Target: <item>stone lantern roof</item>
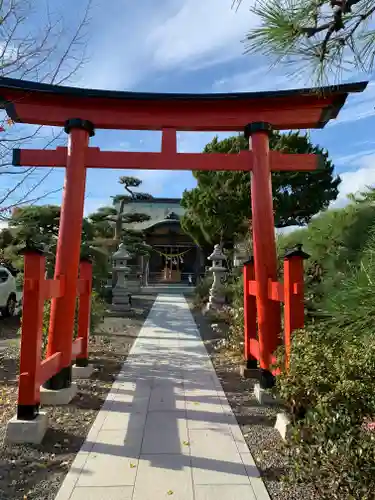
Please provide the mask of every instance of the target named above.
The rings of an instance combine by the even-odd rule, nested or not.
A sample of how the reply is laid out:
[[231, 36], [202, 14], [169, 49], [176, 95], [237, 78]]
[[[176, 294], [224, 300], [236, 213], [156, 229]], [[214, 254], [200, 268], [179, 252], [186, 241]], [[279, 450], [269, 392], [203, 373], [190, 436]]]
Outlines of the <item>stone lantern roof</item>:
[[113, 260], [126, 260], [131, 258], [131, 256], [129, 252], [127, 251], [125, 246], [122, 242], [119, 246], [118, 250], [112, 255]]
[[212, 265], [210, 269], [208, 270], [213, 271], [217, 271], [219, 272], [226, 271], [226, 269], [223, 265], [223, 261], [226, 261], [226, 257], [223, 252], [220, 245], [216, 244], [214, 247], [214, 251], [213, 252], [208, 258], [208, 260], [212, 261]]
[[213, 253], [208, 257], [208, 260], [213, 261], [221, 261], [226, 260], [226, 256], [223, 253], [221, 248], [219, 244], [214, 245], [214, 249]]

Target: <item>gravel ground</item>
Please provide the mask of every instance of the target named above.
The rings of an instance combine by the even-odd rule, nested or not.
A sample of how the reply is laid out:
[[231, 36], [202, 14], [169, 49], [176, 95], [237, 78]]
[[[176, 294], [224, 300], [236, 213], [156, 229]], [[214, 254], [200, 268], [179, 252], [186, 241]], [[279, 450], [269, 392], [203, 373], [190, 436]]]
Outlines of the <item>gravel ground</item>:
[[[41, 445], [2, 445], [0, 452], [0, 500], [53, 500], [65, 476], [68, 471], [111, 387], [115, 378], [143, 324], [154, 301], [154, 296], [133, 298], [134, 311], [129, 318], [107, 317], [98, 332], [90, 338], [90, 361], [95, 365], [96, 369], [90, 380], [78, 380], [78, 394], [70, 404], [64, 407], [43, 407], [48, 414], [50, 426]], [[19, 349], [16, 334], [16, 320], [0, 322], [0, 340], [8, 342], [0, 347], [0, 401], [2, 410], [0, 416], [0, 438], [2, 443], [7, 421], [16, 413], [17, 384]]]
[[244, 380], [239, 373], [239, 367], [242, 362], [242, 356], [215, 347], [223, 336], [223, 328], [221, 334], [212, 329], [208, 317], [203, 315], [190, 304], [193, 315], [229, 402], [237, 419], [239, 425], [264, 481], [272, 500], [316, 500], [317, 497], [312, 486], [306, 484], [296, 487], [282, 480], [282, 476], [288, 476], [287, 455], [287, 450], [279, 434], [274, 428], [277, 413], [279, 409], [276, 405], [272, 407], [260, 405], [253, 395], [254, 380]]
[[20, 318], [17, 316], [10, 318], [2, 318], [0, 315], [0, 353], [10, 345], [18, 345], [19, 339], [18, 331], [20, 327]]

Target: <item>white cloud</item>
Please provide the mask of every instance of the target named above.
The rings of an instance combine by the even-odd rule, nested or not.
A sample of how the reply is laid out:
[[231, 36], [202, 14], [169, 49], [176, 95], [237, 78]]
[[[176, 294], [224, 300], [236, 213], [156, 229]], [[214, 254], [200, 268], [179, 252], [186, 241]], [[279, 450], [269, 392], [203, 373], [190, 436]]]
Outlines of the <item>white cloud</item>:
[[86, 196], [85, 200], [84, 211], [84, 215], [86, 216], [96, 211], [99, 207], [108, 206], [112, 205], [112, 201], [109, 197], [107, 198], [102, 198]]
[[375, 153], [372, 157], [368, 156], [365, 162], [364, 166], [354, 171], [348, 171], [340, 174], [342, 181], [339, 188], [339, 197], [331, 204], [330, 208], [341, 208], [348, 204], [348, 195], [353, 193], [354, 194], [365, 191], [367, 187], [375, 185]]
[[356, 121], [375, 116], [375, 81], [371, 81], [368, 85], [366, 89], [363, 93], [350, 95], [347, 100], [346, 104], [339, 114], [338, 118], [329, 122], [328, 127], [340, 125]]
[[146, 46], [152, 54], [152, 59], [155, 67], [165, 69], [190, 66], [201, 67], [225, 61], [235, 57], [240, 57], [243, 52], [241, 41], [248, 30], [255, 24], [256, 18], [245, 6], [238, 11], [232, 8], [232, 0], [186, 0], [180, 3], [180, 8], [174, 7], [165, 17], [164, 22], [160, 23], [149, 35], [146, 40]]
[[[346, 155], [333, 158], [336, 165], [343, 166], [351, 166], [349, 167], [358, 166], [362, 167], [365, 166], [371, 166], [374, 161], [375, 151], [375, 147], [371, 148], [373, 149], [361, 150], [360, 149], [353, 153]], [[355, 150], [354, 146], [350, 149]]]
[[[215, 81], [212, 86], [213, 92], [231, 92], [264, 91], [290, 89], [310, 86], [302, 75], [298, 78], [298, 74], [292, 78], [282, 71], [282, 67], [271, 67], [268, 65], [260, 65], [259, 67], [246, 71], [239, 72], [229, 76], [224, 77]], [[375, 81], [371, 81], [368, 85], [366, 90], [362, 93], [349, 95], [346, 103], [344, 107], [340, 112], [338, 118], [329, 122], [328, 127], [340, 125], [356, 121], [375, 116]]]
[[220, 79], [215, 81], [212, 86], [212, 90], [215, 92], [239, 92], [262, 91], [278, 90], [292, 88], [297, 88], [296, 79], [292, 80], [280, 71], [267, 65], [263, 65], [251, 70], [240, 72]]
[[149, 0], [142, 0], [130, 6], [124, 6], [122, 1], [114, 0], [111, 9], [107, 9], [107, 1], [97, 0], [91, 28], [90, 52], [91, 60], [85, 67], [75, 81], [75, 85], [90, 88], [132, 90], [143, 80], [143, 86], [148, 90], [147, 76], [153, 74], [153, 78], [157, 78], [156, 72], [172, 70], [179, 71], [188, 71], [231, 60], [242, 56], [244, 47], [241, 41], [246, 33], [254, 24], [256, 18], [244, 4], [237, 12], [232, 7], [232, 0], [204, 0], [181, 0], [177, 3], [173, 0], [166, 0], [160, 4]]

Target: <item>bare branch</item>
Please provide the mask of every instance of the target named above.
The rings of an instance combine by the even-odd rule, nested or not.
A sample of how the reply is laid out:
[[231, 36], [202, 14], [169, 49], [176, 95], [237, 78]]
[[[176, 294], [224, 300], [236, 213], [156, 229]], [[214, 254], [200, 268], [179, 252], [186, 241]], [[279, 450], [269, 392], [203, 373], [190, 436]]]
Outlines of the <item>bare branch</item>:
[[[89, 1], [86, 6], [85, 13], [74, 35], [67, 46], [55, 70], [51, 79], [51, 83], [55, 83], [57, 79], [63, 64], [68, 57], [72, 50], [74, 46], [79, 40], [82, 31], [86, 25], [90, 10], [91, 2]], [[60, 84], [64, 81], [66, 81], [67, 77], [63, 78], [65, 79], [59, 81], [58, 84]], [[74, 72], [70, 72], [69, 74], [74, 74]]]
[[32, 167], [27, 174], [25, 174], [23, 178], [15, 184], [12, 188], [8, 190], [5, 194], [0, 200], [0, 205], [1, 205], [15, 192], [36, 169], [36, 167]]
[[[1, 13], [0, 32], [0, 75], [59, 84], [69, 81], [83, 65], [86, 59], [85, 53], [87, 36], [84, 29], [88, 26], [91, 4], [91, 0], [87, 0], [83, 10], [75, 28], [69, 31], [64, 28], [64, 16], [50, 12], [50, 6], [55, 7], [56, 3], [46, 0], [45, 11], [40, 11], [41, 3], [36, 4], [31, 0], [0, 0]], [[31, 128], [20, 125], [8, 128], [4, 118], [3, 126], [7, 132], [1, 133], [0, 146], [0, 175], [18, 175], [23, 176], [0, 197], [0, 207], [10, 196], [12, 199], [30, 175], [40, 171], [32, 167], [22, 170], [11, 169], [11, 152], [13, 147], [20, 147], [26, 143], [41, 139], [42, 127]], [[52, 170], [50, 170], [39, 179], [19, 201], [23, 200], [42, 185]], [[61, 138], [61, 133], [57, 134], [51, 128], [51, 136], [46, 139], [44, 147], [50, 146]]]
[[38, 197], [33, 199], [29, 199], [9, 205], [5, 207], [0, 208], [0, 220], [2, 221], [6, 221], [10, 219], [10, 217], [3, 216], [5, 215], [3, 214], [9, 212], [14, 208], [18, 207], [21, 205], [33, 205], [53, 194], [55, 194], [62, 191], [62, 187], [61, 188], [50, 191], [49, 191]]

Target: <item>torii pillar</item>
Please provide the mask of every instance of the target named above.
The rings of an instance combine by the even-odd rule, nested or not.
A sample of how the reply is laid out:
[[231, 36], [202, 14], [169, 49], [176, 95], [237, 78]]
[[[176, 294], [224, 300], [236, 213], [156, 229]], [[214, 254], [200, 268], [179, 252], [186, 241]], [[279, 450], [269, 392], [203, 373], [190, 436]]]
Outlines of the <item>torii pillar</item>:
[[60, 219], [54, 278], [63, 280], [64, 293], [61, 297], [52, 299], [47, 352], [47, 356], [51, 356], [57, 352], [62, 352], [61, 370], [44, 384], [45, 389], [74, 391], [74, 386], [71, 385], [72, 377], [71, 357], [72, 353], [72, 338], [74, 327], [78, 276], [79, 270], [81, 239], [86, 179], [86, 160], [89, 138], [94, 135], [94, 127], [92, 123], [86, 120], [76, 119], [66, 121], [64, 130], [69, 135], [63, 196]]
[[274, 386], [274, 377], [270, 371], [271, 355], [280, 343], [281, 321], [281, 311], [279, 302], [269, 300], [268, 287], [269, 280], [277, 281], [277, 259], [271, 176], [271, 167], [269, 145], [269, 137], [272, 132], [272, 127], [269, 123], [261, 122], [254, 122], [245, 127], [244, 135], [249, 141], [249, 148], [253, 156], [251, 175], [252, 230], [255, 278], [257, 284], [256, 299], [257, 319], [258, 323], [260, 383], [261, 387], [267, 388]]

